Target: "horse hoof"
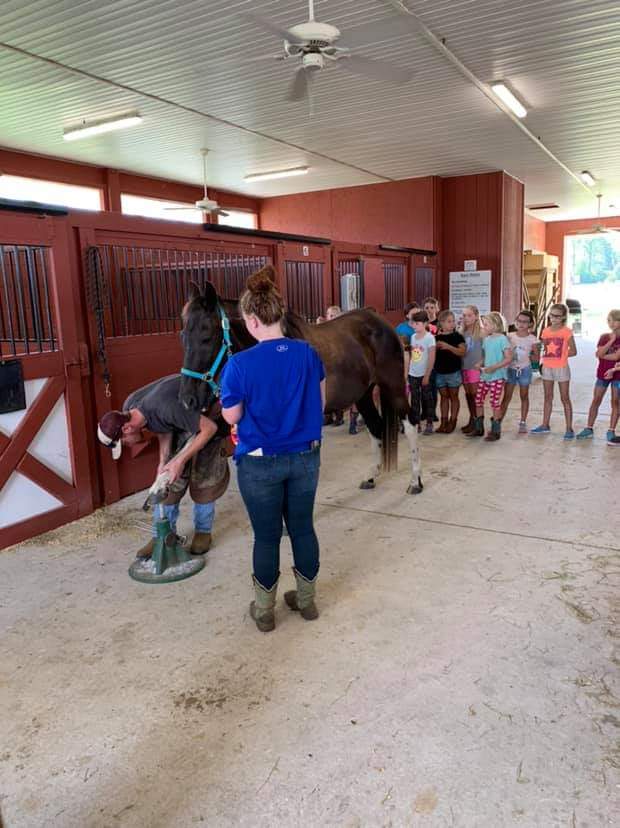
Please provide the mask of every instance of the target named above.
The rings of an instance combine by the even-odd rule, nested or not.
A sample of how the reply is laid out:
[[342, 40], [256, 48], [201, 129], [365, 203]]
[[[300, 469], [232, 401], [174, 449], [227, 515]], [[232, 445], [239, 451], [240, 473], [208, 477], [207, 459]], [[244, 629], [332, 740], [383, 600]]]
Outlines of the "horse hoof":
[[359, 488], [363, 490], [370, 490], [375, 488], [375, 484], [374, 479], [368, 479], [370, 480], [366, 480], [361, 483]]
[[423, 484], [420, 477], [418, 481], [417, 485], [410, 484], [407, 489], [407, 494], [420, 494], [423, 490]]

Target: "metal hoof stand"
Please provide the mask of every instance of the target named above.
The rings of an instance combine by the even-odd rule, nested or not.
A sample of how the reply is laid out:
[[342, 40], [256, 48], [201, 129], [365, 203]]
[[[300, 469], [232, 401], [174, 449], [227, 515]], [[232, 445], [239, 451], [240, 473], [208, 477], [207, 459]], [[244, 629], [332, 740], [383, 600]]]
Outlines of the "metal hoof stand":
[[136, 558], [127, 571], [132, 579], [145, 583], [168, 583], [185, 579], [196, 574], [205, 567], [205, 557], [196, 558], [189, 554], [181, 544], [178, 536], [171, 529], [168, 519], [164, 515], [160, 505], [159, 519], [156, 526], [157, 532], [153, 553], [150, 558]]

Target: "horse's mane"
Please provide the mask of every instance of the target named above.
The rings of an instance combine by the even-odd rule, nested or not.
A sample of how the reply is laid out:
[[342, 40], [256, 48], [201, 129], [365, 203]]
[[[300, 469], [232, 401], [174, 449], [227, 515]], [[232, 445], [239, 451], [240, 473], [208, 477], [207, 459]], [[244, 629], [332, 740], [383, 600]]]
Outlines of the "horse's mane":
[[287, 338], [305, 339], [305, 329], [308, 325], [303, 318], [292, 310], [286, 310], [282, 322], [282, 326], [284, 334]]

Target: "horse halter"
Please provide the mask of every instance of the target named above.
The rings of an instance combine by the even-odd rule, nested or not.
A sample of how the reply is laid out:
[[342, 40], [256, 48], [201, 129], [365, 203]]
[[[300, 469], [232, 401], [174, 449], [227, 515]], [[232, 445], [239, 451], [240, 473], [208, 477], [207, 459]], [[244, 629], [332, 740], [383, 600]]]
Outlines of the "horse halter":
[[224, 356], [229, 357], [232, 355], [232, 345], [230, 335], [230, 322], [222, 306], [218, 304], [218, 310], [221, 322], [223, 337], [223, 341], [219, 351], [214, 361], [209, 370], [204, 373], [193, 371], [184, 367], [180, 370], [182, 375], [188, 376], [208, 383], [214, 395], [219, 398], [220, 394], [220, 386], [216, 379], [217, 374], [221, 366]]

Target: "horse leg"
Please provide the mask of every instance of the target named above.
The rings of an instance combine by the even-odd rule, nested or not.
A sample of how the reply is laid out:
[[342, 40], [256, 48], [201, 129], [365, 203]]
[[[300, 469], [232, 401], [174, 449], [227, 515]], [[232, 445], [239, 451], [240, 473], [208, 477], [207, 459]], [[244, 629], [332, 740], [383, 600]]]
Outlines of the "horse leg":
[[372, 458], [372, 465], [368, 476], [360, 485], [360, 489], [373, 489], [375, 486], [375, 478], [379, 475], [382, 465], [382, 446], [383, 424], [382, 419], [374, 403], [373, 398], [372, 389], [369, 389], [357, 403], [357, 408], [366, 423], [371, 442]]
[[418, 433], [417, 426], [412, 425], [409, 419], [404, 419], [404, 428], [410, 451], [412, 466], [412, 475], [410, 483], [407, 489], [407, 494], [418, 494], [422, 492], [423, 488], [423, 484], [421, 478], [421, 470], [420, 453], [418, 445]]

